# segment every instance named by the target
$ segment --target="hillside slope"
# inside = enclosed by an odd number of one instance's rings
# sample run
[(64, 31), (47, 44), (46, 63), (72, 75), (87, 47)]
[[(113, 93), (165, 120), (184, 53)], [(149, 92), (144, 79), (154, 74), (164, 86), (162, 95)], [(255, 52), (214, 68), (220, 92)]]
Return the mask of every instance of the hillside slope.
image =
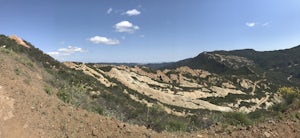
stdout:
[[(269, 123), (265, 123), (246, 127), (245, 125), (224, 127), (219, 119), (232, 114), (226, 114), (199, 109), (189, 110), (195, 112), (189, 112), (186, 107), (182, 108), (179, 104), (175, 106), (170, 105), (163, 102), (156, 99), (145, 93), (140, 93), (140, 88), (148, 88), (150, 92), (160, 89), (170, 91), (166, 93), (176, 95), (178, 99), (185, 100), (198, 95), (193, 94), (195, 87), (204, 86), (204, 83), (214, 85), (208, 89), (203, 89), (208, 93), (201, 93), (205, 95), (225, 95), (233, 92), (233, 87), (240, 88), (241, 83), (221, 83), (226, 81), (233, 81), (203, 70), (193, 70), (186, 67), (182, 67), (175, 70), (156, 71), (155, 73), (147, 68), (141, 67), (135, 67), (131, 68), (124, 66), (100, 66), (96, 64), (64, 63), (73, 69), (68, 68), (36, 48), (29, 43), (18, 38), (17, 40), (0, 35), (0, 137), (8, 138), (13, 137), (70, 137), (254, 137), (267, 137), (271, 136), (276, 137), (284, 137), (282, 136), (294, 137), (298, 136), (300, 132), (299, 119), (289, 119), (290, 114), (286, 114), (287, 119), (281, 120), (271, 119)], [(207, 79), (201, 79), (202, 84), (198, 84), (197, 79), (193, 78), (193, 75)], [(262, 84), (248, 81), (241, 84), (245, 85), (254, 83), (262, 88)], [(300, 113), (298, 109), (290, 112), (297, 116)], [(217, 88), (217, 91), (210, 93), (206, 91)], [(162, 130), (175, 131), (180, 132), (165, 132)], [(122, 76), (131, 81), (122, 80)], [(211, 83), (219, 79), (220, 83)], [(230, 89), (230, 91), (222, 92), (225, 89)], [(205, 99), (213, 102), (215, 99)], [(182, 132), (184, 131), (189, 131), (193, 133)], [(169, 101), (166, 97), (164, 101)], [(205, 128), (200, 131), (200, 127)], [(218, 106), (226, 105), (223, 103)], [(139, 85), (131, 85), (136, 83)], [(200, 100), (196, 98), (195, 101)], [(163, 131), (159, 133), (156, 131)]]
[[(4, 138), (25, 137), (29, 138), (38, 137), (105, 137), (109, 136), (114, 137), (121, 137), (125, 136), (132, 137), (146, 137), (149, 135), (154, 135), (155, 132), (150, 131), (143, 127), (134, 126), (120, 122), (113, 118), (104, 117), (92, 112), (90, 112), (63, 102), (56, 97), (57, 89), (53, 87), (46, 81), (54, 77), (38, 65), (33, 62), (27, 57), (6, 49), (0, 48), (0, 100), (0, 137)], [(52, 93), (47, 93), (47, 91)]]
[[(66, 104), (60, 100), (54, 95), (50, 95), (45, 92), (45, 86), (49, 85), (44, 79), (52, 76), (40, 68), (34, 62), (31, 66), (29, 59), (25, 56), (21, 56), (11, 51), (0, 49), (0, 70), (1, 68), (0, 77), (0, 137), (7, 138), (23, 137), (23, 138), (46, 137), (155, 137), (159, 138), (162, 137), (261, 137), (265, 136), (284, 137), (296, 137), (300, 135), (300, 123), (292, 121), (281, 121), (263, 124), (248, 129), (244, 128), (230, 128), (224, 129), (218, 125), (207, 130), (190, 133), (171, 133), (167, 132), (159, 133), (152, 131), (141, 126), (132, 125), (122, 122), (110, 117), (104, 117), (98, 114), (74, 107), (70, 104)], [(52, 87), (53, 93), (55, 93), (56, 89)]]

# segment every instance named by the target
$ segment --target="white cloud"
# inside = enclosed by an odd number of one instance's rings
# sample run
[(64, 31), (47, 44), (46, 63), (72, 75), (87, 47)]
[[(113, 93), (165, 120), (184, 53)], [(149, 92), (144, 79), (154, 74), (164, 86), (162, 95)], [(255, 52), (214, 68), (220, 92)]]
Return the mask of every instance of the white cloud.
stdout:
[(80, 52), (84, 52), (85, 51), (81, 48), (73, 46), (69, 46), (65, 48), (59, 48), (57, 51), (51, 52), (46, 53), (52, 56), (66, 56), (76, 53)]
[(257, 24), (254, 22), (246, 22), (246, 26), (251, 27), (253, 27)]
[(261, 25), (265, 27), (268, 26), (269, 26), (270, 23), (268, 22), (266, 22)]
[(111, 45), (115, 45), (120, 44), (120, 41), (116, 39), (106, 38), (108, 37), (97, 36), (93, 36), (95, 37), (92, 37), (88, 40), (91, 42), (95, 44), (100, 44)]
[(49, 52), (46, 54), (52, 55), (50, 56), (55, 56), (59, 55), (59, 52), (55, 51), (56, 52)]
[(270, 26), (270, 22), (266, 22), (262, 23), (258, 22), (246, 22), (245, 24), (246, 26), (251, 28), (252, 27), (266, 27)]
[(141, 14), (141, 12), (135, 9), (131, 9), (133, 10), (129, 10), (122, 14), (125, 14), (129, 16), (135, 16)]
[(128, 21), (122, 21), (120, 22), (116, 24), (115, 24), (114, 28), (115, 28), (117, 32), (123, 32), (132, 33), (137, 30), (139, 30), (139, 26), (134, 25)]
[(77, 47), (73, 46), (69, 46), (66, 48), (62, 48), (58, 49), (58, 52), (62, 53), (66, 53), (64, 54), (69, 55), (76, 52), (83, 52), (82, 48)]
[(109, 8), (106, 13), (109, 14), (114, 10), (111, 8)]

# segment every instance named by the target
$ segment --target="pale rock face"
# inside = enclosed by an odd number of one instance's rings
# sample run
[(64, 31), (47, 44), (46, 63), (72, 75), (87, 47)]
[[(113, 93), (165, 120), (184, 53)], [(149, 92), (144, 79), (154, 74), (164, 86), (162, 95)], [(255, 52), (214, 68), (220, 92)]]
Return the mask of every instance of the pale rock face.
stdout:
[(235, 56), (231, 55), (214, 54), (208, 54), (207, 52), (208, 57), (216, 60), (219, 62), (231, 67), (235, 69), (238, 69), (246, 65), (247, 66), (254, 66), (254, 62), (253, 61), (248, 59), (244, 57)]
[[(199, 91), (188, 92), (179, 90), (176, 95), (173, 90), (172, 92), (169, 88), (172, 87), (168, 84), (161, 83), (157, 82), (146, 76), (142, 76), (133, 72), (129, 72), (126, 70), (118, 69), (118, 67), (114, 68), (113, 67), (109, 73), (108, 71), (108, 75), (113, 78), (117, 79), (119, 81), (127, 87), (136, 91), (144, 95), (148, 96), (161, 102), (167, 104), (186, 108), (191, 109), (206, 109), (220, 111), (231, 111), (233, 110), (229, 107), (225, 107), (212, 104), (206, 101), (204, 101), (197, 98), (212, 96), (214, 95), (223, 96), (224, 96), (231, 92), (236, 93), (243, 93), (239, 91), (226, 90), (219, 91), (220, 90), (221, 88), (214, 87), (214, 91), (215, 90), (220, 92), (213, 94), (209, 94)], [(167, 91), (163, 92), (160, 90), (155, 89), (149, 86), (148, 84), (159, 86), (159, 87), (167, 89)], [(136, 80), (131, 78), (134, 77), (138, 79)], [(179, 89), (177, 88), (175, 87), (175, 89)]]
[(236, 87), (230, 83), (226, 82), (227, 83), (222, 83), (222, 86), (226, 88), (235, 89)]
[(15, 35), (13, 35), (8, 38), (15, 40), (18, 44), (23, 46), (27, 48), (32, 48), (26, 44), (23, 40), (24, 39), (22, 39), (19, 37)]
[(251, 81), (246, 79), (244, 79), (240, 81), (240, 85), (244, 88), (248, 89), (252, 87), (253, 87), (253, 85)]
[[(178, 112), (163, 105), (171, 105), (188, 109), (205, 109), (224, 112), (235, 111), (247, 112), (248, 113), (264, 107), (261, 106), (264, 102), (266, 106), (271, 106), (271, 103), (266, 103), (270, 95), (266, 92), (266, 96), (259, 99), (255, 98), (249, 99), (236, 99), (236, 102), (234, 101), (226, 103), (216, 104), (206, 101), (206, 98), (219, 98), (228, 96), (229, 94), (240, 95), (246, 95), (250, 92), (244, 92), (236, 87), (240, 86), (246, 89), (252, 89), (253, 93), (258, 85), (262, 80), (253, 82), (247, 79), (238, 79), (237, 82), (232, 82), (228, 80), (224, 80), (216, 74), (212, 74), (206, 71), (197, 69), (191, 69), (188, 67), (181, 67), (171, 70), (166, 69), (162, 71), (159, 70), (155, 71), (151, 71), (144, 67), (134, 66), (136, 67), (101, 65), (94, 65), (95, 68), (90, 68), (84, 64), (78, 64), (65, 62), (64, 64), (69, 67), (77, 70), (81, 70), (86, 74), (95, 77), (103, 84), (108, 87), (116, 85), (114, 82), (110, 82), (108, 78), (113, 78), (126, 87), (123, 91), (126, 94), (133, 100), (146, 105), (149, 107), (153, 106), (155, 103), (148, 102), (147, 99), (141, 99), (135, 95), (129, 93), (126, 89), (131, 89), (138, 93), (139, 93), (157, 101), (167, 113), (179, 116), (184, 116), (190, 113)], [(99, 68), (96, 68), (99, 66), (110, 66), (111, 70), (105, 72)], [(250, 107), (240, 106), (241, 102), (254, 103)], [(215, 83), (220, 82), (222, 83)]]
[(76, 69), (77, 70), (81, 70), (86, 74), (90, 76), (93, 76), (94, 77), (103, 84), (107, 87), (117, 86), (116, 85), (116, 84), (111, 82), (104, 77), (103, 74), (104, 72), (100, 70), (96, 71), (91, 68), (90, 68), (84, 64), (78, 65), (74, 63), (70, 62), (64, 62), (64, 64), (70, 68)]

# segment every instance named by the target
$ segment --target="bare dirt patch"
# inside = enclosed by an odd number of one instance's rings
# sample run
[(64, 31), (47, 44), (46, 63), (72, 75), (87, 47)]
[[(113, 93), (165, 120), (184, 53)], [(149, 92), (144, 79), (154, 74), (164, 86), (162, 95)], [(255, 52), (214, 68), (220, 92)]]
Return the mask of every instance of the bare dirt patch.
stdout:
[(14, 106), (14, 99), (8, 97), (4, 95), (3, 94), (2, 90), (2, 86), (0, 86), (0, 120), (5, 121), (15, 116), (13, 114)]

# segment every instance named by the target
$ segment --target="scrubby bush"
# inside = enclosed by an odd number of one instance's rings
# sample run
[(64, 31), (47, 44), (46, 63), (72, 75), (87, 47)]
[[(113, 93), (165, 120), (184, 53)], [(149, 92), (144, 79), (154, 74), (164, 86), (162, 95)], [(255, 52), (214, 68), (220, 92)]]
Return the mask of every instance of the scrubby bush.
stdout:
[(289, 105), (296, 101), (300, 99), (300, 89), (291, 87), (280, 87), (282, 88), (278, 88), (280, 89), (278, 90), (280, 94), (281, 94), (285, 101), (287, 105)]
[(289, 106), (285, 103), (280, 103), (276, 104), (272, 106), (272, 110), (276, 112), (283, 112), (287, 111), (288, 107)]
[(16, 75), (20, 75), (21, 73), (20, 69), (17, 67), (15, 70)]
[(71, 92), (70, 94), (66, 88), (62, 88), (64, 89), (60, 89), (57, 94), (56, 94), (58, 98), (67, 103), (69, 103), (71, 100)]
[(167, 123), (166, 128), (167, 131), (186, 131), (187, 126), (186, 125), (186, 124), (180, 121), (171, 120), (171, 121)]
[(48, 95), (52, 95), (53, 92), (51, 87), (50, 86), (46, 86), (45, 85), (44, 90)]
[(244, 106), (248, 108), (257, 104), (253, 102), (249, 102), (241, 101), (240, 105), (238, 106), (240, 107)]
[(64, 87), (60, 89), (57, 93), (57, 96), (63, 101), (67, 103), (70, 103), (76, 106), (81, 106), (79, 105), (84, 104), (86, 103), (85, 99), (89, 97), (88, 96), (87, 94), (86, 96), (87, 90), (84, 85), (65, 85)]
[(252, 125), (253, 123), (250, 118), (249, 118), (247, 114), (240, 112), (227, 112), (229, 113), (224, 113), (225, 121), (225, 123), (227, 123), (231, 125), (235, 125), (238, 126), (236, 125), (247, 126)]
[(12, 50), (11, 50), (4, 48), (0, 48), (0, 52), (7, 54), (12, 54)]
[(282, 87), (278, 89), (279, 94), (282, 96), (282, 100), (284, 100), (280, 103), (276, 103), (278, 104), (273, 105), (271, 109), (276, 113), (278, 118), (283, 119), (287, 116), (283, 115), (288, 111), (293, 111), (291, 110), (299, 109), (300, 107), (300, 92), (299, 88), (287, 87)]
[(106, 111), (103, 107), (99, 106), (95, 106), (93, 107), (92, 107), (91, 111), (92, 111), (101, 115), (106, 115)]
[(273, 112), (265, 109), (258, 109), (253, 112), (248, 113), (248, 117), (252, 120), (258, 121), (262, 121), (268, 118), (270, 118), (275, 114), (271, 113)]

